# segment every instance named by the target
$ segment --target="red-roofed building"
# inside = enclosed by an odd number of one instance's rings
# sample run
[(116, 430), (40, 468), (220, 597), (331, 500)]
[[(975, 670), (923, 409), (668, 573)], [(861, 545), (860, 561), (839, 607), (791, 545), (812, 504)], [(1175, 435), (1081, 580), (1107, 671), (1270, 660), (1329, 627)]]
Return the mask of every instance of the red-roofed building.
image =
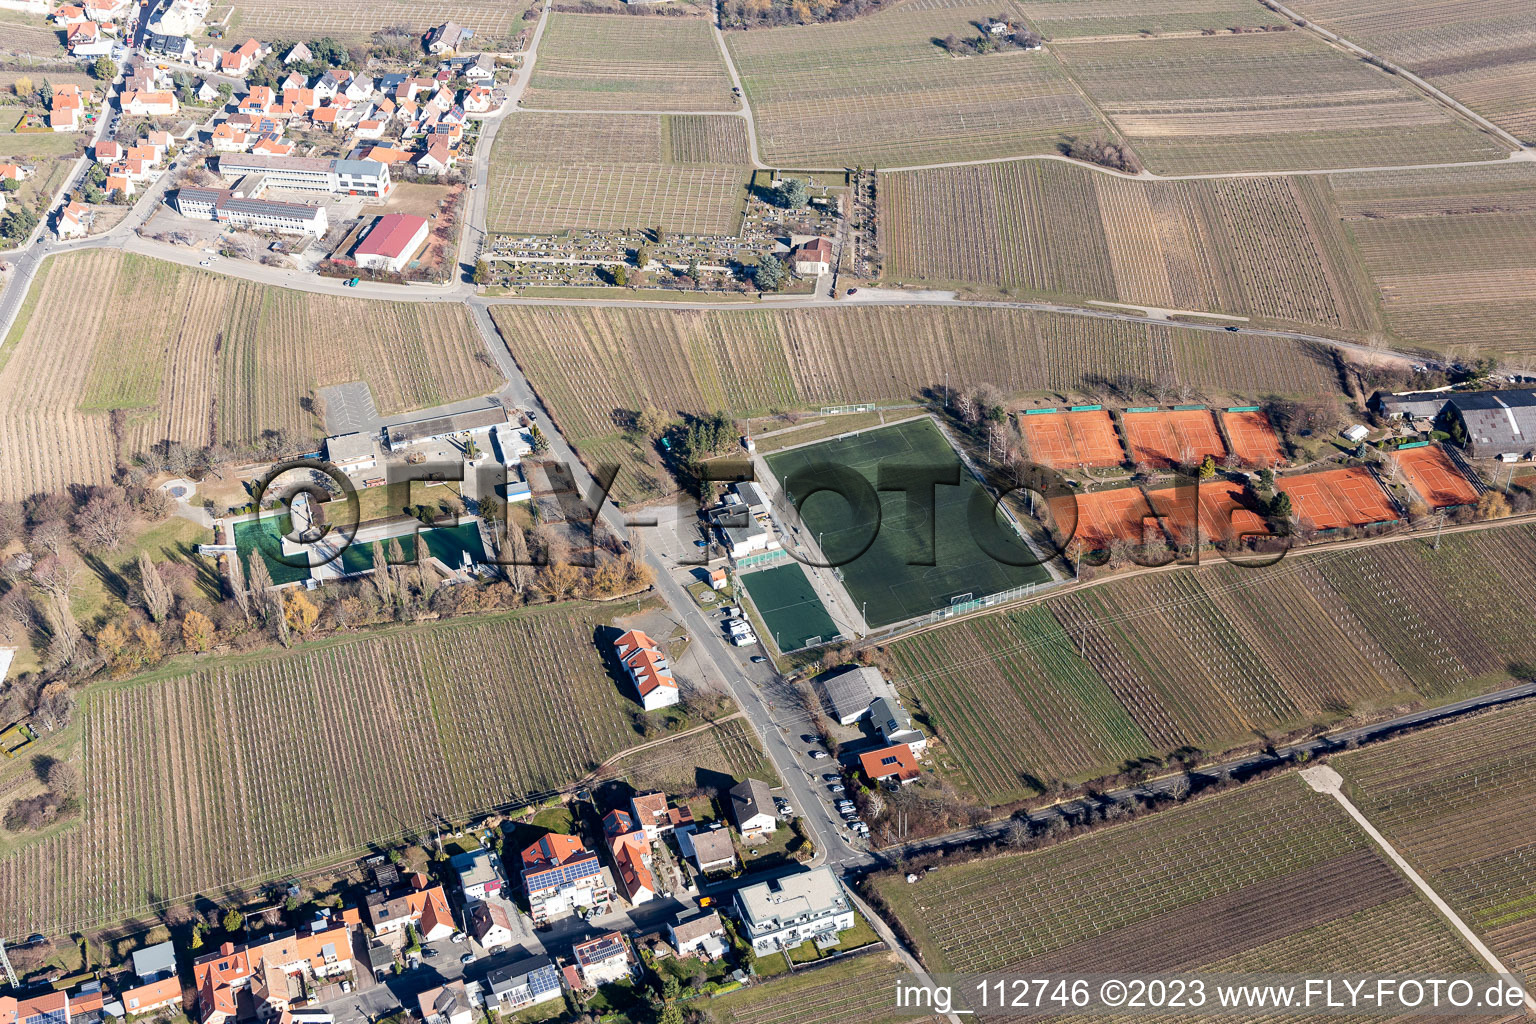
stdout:
[(261, 59), (262, 45), (256, 39), (249, 39), (236, 49), (222, 54), (220, 58), (220, 68), (225, 74), (244, 75)]
[(590, 906), (604, 911), (611, 897), (599, 858), (595, 852), (586, 849), (577, 837), (551, 832), (523, 851), (523, 882), (529, 898), (531, 915), (536, 925), (567, 916), (575, 906)]
[(379, 218), (362, 241), (356, 247), (353, 254), (358, 266), (398, 272), (404, 268), (426, 240), (429, 232), (429, 222), (423, 217), (400, 214), (389, 214)]
[(130, 1017), (150, 1012), (164, 1007), (180, 1005), (184, 999), (180, 982), (176, 977), (172, 976), (127, 989), (119, 993), (119, 1000)]
[(645, 830), (628, 811), (616, 809), (609, 812), (603, 819), (604, 832), (614, 865), (616, 882), (630, 904), (647, 902), (658, 894), (656, 883), (652, 870), (652, 848)]
[(872, 782), (891, 780), (901, 784), (913, 782), (920, 777), (921, 770), (910, 746), (904, 743), (864, 753), (860, 757), (861, 768)]
[(817, 237), (797, 247), (790, 256), (795, 273), (806, 276), (817, 276), (830, 272), (833, 255), (831, 242), (823, 237)]
[(634, 687), (644, 710), (650, 711), (677, 704), (680, 698), (680, 692), (665, 655), (656, 643), (642, 630), (630, 630), (615, 640), (616, 653)]
[(429, 886), (427, 878), (419, 873), (411, 876), (409, 889), (392, 893), (376, 893), (369, 896), (366, 906), (375, 935), (383, 936), (403, 931), (408, 924), (413, 924), (424, 940), (433, 941), (449, 936), (456, 930), (445, 893), (441, 885)]

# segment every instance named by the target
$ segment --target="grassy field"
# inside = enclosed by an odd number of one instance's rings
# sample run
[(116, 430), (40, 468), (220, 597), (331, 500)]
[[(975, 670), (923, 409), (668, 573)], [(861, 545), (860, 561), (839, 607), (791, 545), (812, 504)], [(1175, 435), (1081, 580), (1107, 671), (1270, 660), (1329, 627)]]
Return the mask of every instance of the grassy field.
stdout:
[(1035, 161), (1005, 163), (882, 175), (879, 184), (881, 250), (886, 254), (886, 277), (899, 281), (968, 282), (1012, 289), (1028, 294), (1075, 296), (1144, 303), (1168, 308), (1217, 311), (1361, 330), (1376, 326), (1370, 286), (1340, 227), (1325, 180), (1307, 177), (1163, 182), (1128, 181), (1075, 166)]
[[(575, 782), (611, 755), (640, 741), (592, 638), (605, 613), (575, 605), (310, 644), (295, 650), (194, 662), (121, 684), (103, 684), (84, 692), (81, 710), (85, 812), (79, 827), (0, 858), (0, 890), (8, 895), (0, 920), (4, 934), (68, 931), (89, 922), (121, 919), (160, 901), (263, 879), (332, 861), (368, 843), (424, 828), (430, 815), (457, 817)], [(556, 717), (565, 723), (555, 735), (547, 726)]]
[(1311, 791), (1292, 773), (1030, 853), (1005, 855), (938, 871), (909, 886), (898, 872), (879, 876), (876, 887), (915, 941), (924, 964), (933, 971), (1004, 972), (1028, 977), (1089, 971), (1147, 973), (1197, 971), (1478, 972), (1481, 962), (1394, 871), (1332, 799)]
[(1113, 581), (1006, 614), (974, 618), (892, 644), (898, 686), (915, 696), (945, 742), (944, 763), (982, 800), (1002, 802), (1027, 796), (1051, 778), (1079, 781), (1117, 770), (1126, 759), (1166, 755), (1188, 744), (1214, 754), (1264, 736), (1403, 701), (1439, 702), (1502, 685), (1520, 663), (1536, 660), (1536, 642), (1522, 626), (1536, 609), (1536, 598), (1521, 591), (1518, 568), (1536, 556), (1536, 532), (1529, 527), (1505, 527), (1446, 537), (1438, 553), (1418, 540), (1292, 557), (1263, 571), (1221, 565), (1190, 572)]
[[(322, 429), (312, 407), (315, 388), (351, 380), (368, 380), (381, 414), (396, 413), (487, 393), (502, 383), (498, 372), (476, 358), (483, 345), (466, 308), (450, 303), (393, 303), (336, 298), (256, 285), (138, 256), (101, 250), (58, 257), (33, 287), (37, 297), (28, 317), (13, 329), (0, 382), (0, 500), (14, 500), (33, 491), (107, 482), (117, 461), (168, 437), (201, 446), (222, 439), (250, 439), (273, 427), (312, 437)], [(124, 410), (122, 435), (114, 437), (110, 411)]]
[[(661, 226), (668, 232), (690, 234), (737, 234), (745, 207), (749, 176), (745, 122), (735, 117), (705, 116), (564, 114), (524, 112), (508, 119), (498, 133), (492, 152), (488, 225), (491, 231), (553, 233), (569, 229), (607, 230)], [(630, 17), (625, 23), (641, 24), (646, 20)]]
[[(533, 5), (531, 0), (515, 0), (509, 3), (492, 0), (347, 0), (321, 6), (302, 0), (237, 0), (227, 35), (253, 36), (268, 41), (306, 40), (328, 35), (347, 42), (361, 42), (385, 27), (404, 26), (419, 34), (450, 19), (476, 32), (468, 51), (506, 48), (525, 26), (531, 30), (532, 22), (524, 22), (520, 16)], [(208, 20), (210, 25), (217, 23), (227, 6), (216, 3)]]
[[(825, 558), (840, 567), (844, 585), (871, 627), (885, 626), (947, 607), (956, 598), (977, 599), (1052, 578), (1012, 527), (991, 520), (984, 526), (970, 525), (971, 503), (987, 501), (984, 489), (963, 466), (947, 438), (930, 418), (920, 418), (767, 456), (767, 465), (791, 499), (823, 478), (814, 467), (831, 465), (859, 473), (868, 483), (875, 502), (864, 508), (828, 491), (805, 500), (798, 510), (808, 532), (816, 535)], [(929, 493), (934, 504), (931, 517), (903, 491), (884, 488), (920, 485), (917, 477), (904, 475), (899, 467), (921, 467), (922, 471), (944, 472), (952, 468), (959, 486), (936, 486)], [(1000, 561), (1004, 554), (1018, 564)]]
[[(24, 133), (0, 132), (0, 162), (14, 163), (30, 168), (30, 173), (17, 192), (8, 194), (7, 203), (33, 204), (39, 195), (51, 197), (63, 183), (71, 165), (84, 148), (83, 134), (74, 133), (30, 132)], [(44, 79), (55, 85), (67, 84), (72, 81), (85, 82), (81, 76), (65, 75), (58, 77), (39, 73), (31, 78), (39, 86)], [(13, 110), (18, 117), (22, 108), (0, 108), (8, 123)]]
[(736, 108), (724, 62), (707, 20), (683, 18), (638, 18), (630, 16), (552, 13), (540, 42), (537, 64), (522, 105), (531, 108), (603, 110), (667, 110), (728, 111)]
[(989, 381), (1006, 393), (1121, 390), (1134, 394), (1146, 387), (1186, 385), (1213, 393), (1254, 396), (1333, 391), (1337, 379), (1328, 354), (1288, 342), (1248, 339), (1237, 349), (1222, 334), (1017, 310), (949, 308), (846, 307), (833, 310), (726, 310), (703, 312), (498, 306), (492, 312), (513, 353), (565, 433), (589, 463), (607, 460), (623, 467), (616, 494), (622, 503), (643, 495), (633, 487), (644, 453), (619, 434), (626, 416), (649, 405), (673, 412), (723, 411), (739, 415), (858, 402), (908, 401), (944, 384), (946, 372), (955, 387)]
[(1395, 740), (1376, 748), (1338, 756), (1330, 762), (1346, 777), (1349, 793), (1363, 812), (1471, 927), (1485, 939), (1508, 967), (1529, 977), (1536, 971), (1536, 901), (1529, 886), (1529, 862), (1536, 850), (1536, 829), (1528, 812), (1536, 793), (1536, 708), (1526, 704)]
[(722, 722), (710, 730), (672, 739), (610, 763), (597, 773), (595, 783), (620, 780), (640, 792), (653, 790), (676, 794), (699, 788), (717, 788), (722, 772), (738, 780), (751, 776), (777, 787), (780, 781), (746, 720), (738, 718)]
[(1138, 151), (1150, 170), (1167, 173), (1279, 170), (1413, 164), (1500, 158), (1508, 150), (1393, 76), (1332, 49), (1314, 36), (1296, 31), (1204, 37), (1058, 43), (1052, 48), (1074, 79)]
[(1536, 167), (1521, 164), (1445, 172), (1400, 171), (1331, 176), (1330, 183), (1347, 232), (1372, 278), (1389, 331), (1404, 341), (1462, 354), (1496, 354), (1526, 366), (1536, 366), (1536, 345), (1528, 328), (1528, 313), (1536, 299)]
[(1099, 37), (1186, 34), (1212, 29), (1226, 31), (1234, 27), (1255, 28), (1284, 23), (1284, 18), (1248, 0), (1086, 0), (1019, 0), (1019, 5), (1032, 23), (1049, 39), (1058, 40), (1086, 37)]
[(710, 1000), (705, 1006), (721, 1024), (934, 1024), (944, 1018), (924, 1018), (889, 1010), (896, 980), (909, 972), (895, 953), (880, 951), (844, 959), (814, 969), (800, 968), (794, 973)]
[(973, 0), (927, 0), (899, 5), (849, 21), (729, 33), (727, 40), (755, 116), (764, 160), (788, 167), (900, 165), (968, 160), (1053, 151), (1063, 135), (1093, 133), (1105, 126), (1048, 53), (1016, 51), (972, 58), (950, 57), (934, 43), (949, 35), (975, 35), (973, 23), (1017, 8)]
[(1483, 0), (1475, 5), (1455, 0), (1298, 0), (1292, 9), (1339, 33), (1345, 38), (1419, 75), (1529, 144), (1536, 140), (1536, 11), (1526, 0)]

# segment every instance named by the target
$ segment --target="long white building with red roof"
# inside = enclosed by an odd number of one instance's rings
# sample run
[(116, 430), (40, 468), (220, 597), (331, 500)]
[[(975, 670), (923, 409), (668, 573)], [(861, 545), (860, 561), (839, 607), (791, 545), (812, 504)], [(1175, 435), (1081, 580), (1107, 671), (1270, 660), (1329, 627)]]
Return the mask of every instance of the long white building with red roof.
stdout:
[(677, 704), (680, 698), (680, 692), (664, 651), (642, 630), (629, 630), (615, 640), (616, 653), (636, 691), (640, 703), (647, 712)]

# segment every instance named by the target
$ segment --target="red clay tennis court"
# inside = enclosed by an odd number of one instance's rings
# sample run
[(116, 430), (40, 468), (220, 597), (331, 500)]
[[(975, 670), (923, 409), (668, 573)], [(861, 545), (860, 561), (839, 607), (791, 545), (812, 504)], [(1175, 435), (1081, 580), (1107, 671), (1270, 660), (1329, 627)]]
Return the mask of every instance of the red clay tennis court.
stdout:
[(1031, 459), (1038, 464), (1055, 468), (1096, 467), (1111, 467), (1120, 465), (1124, 460), (1124, 455), (1109, 412), (1101, 409), (1020, 415), (1020, 427)]
[(1073, 524), (1072, 502), (1076, 501), (1076, 526), (1073, 538), (1080, 539), (1089, 550), (1107, 550), (1113, 540), (1118, 539), (1137, 545), (1149, 542), (1162, 544), (1164, 536), (1156, 521), (1148, 518), (1153, 512), (1140, 488), (1128, 487), (1059, 497), (1051, 499), (1052, 514), (1059, 528), (1065, 530)]
[(1123, 414), (1123, 422), (1132, 461), (1162, 468), (1199, 464), (1208, 454), (1220, 459), (1227, 452), (1212, 415), (1207, 409), (1196, 410), (1164, 410), (1153, 412), (1127, 412)]
[[(1201, 541), (1220, 542), (1255, 534), (1266, 534), (1270, 531), (1263, 517), (1244, 500), (1245, 489), (1242, 484), (1227, 480), (1200, 481), (1198, 492), (1198, 522)], [(1179, 544), (1189, 544), (1195, 542), (1190, 529), (1197, 520), (1191, 499), (1196, 495), (1193, 487), (1160, 489), (1149, 493), (1153, 510), (1165, 517), (1163, 522)]]
[(1257, 467), (1271, 467), (1285, 465), (1287, 460), (1277, 434), (1266, 413), (1259, 411), (1228, 412), (1223, 412), (1223, 423), (1232, 445), (1233, 454), (1248, 464)]
[(1381, 486), (1365, 467), (1350, 467), (1287, 477), (1277, 482), (1278, 489), (1290, 496), (1295, 517), (1321, 530), (1399, 520), (1399, 515)]
[(1459, 470), (1441, 446), (1434, 444), (1428, 446), (1396, 451), (1394, 455), (1406, 480), (1421, 497), (1434, 509), (1474, 503), (1478, 500), (1478, 491)]

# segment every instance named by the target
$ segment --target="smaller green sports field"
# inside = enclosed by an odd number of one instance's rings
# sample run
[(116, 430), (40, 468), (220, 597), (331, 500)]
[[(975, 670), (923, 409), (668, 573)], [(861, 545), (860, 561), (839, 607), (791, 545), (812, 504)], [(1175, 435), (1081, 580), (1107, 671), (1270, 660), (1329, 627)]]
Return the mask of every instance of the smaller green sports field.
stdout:
[(781, 652), (797, 650), (814, 641), (827, 640), (841, 632), (820, 601), (799, 562), (792, 562), (747, 573), (739, 577), (771, 636), (759, 639), (771, 640)]
[[(844, 585), (872, 629), (918, 617), (962, 600), (972, 600), (1052, 579), (1044, 565), (1026, 564), (1037, 557), (1013, 527), (995, 516), (988, 492), (962, 464), (958, 454), (931, 418), (923, 417), (768, 455), (766, 464), (792, 499), (798, 480), (851, 471), (866, 480), (870, 497), (862, 508), (829, 491), (814, 492), (799, 508), (804, 529), (817, 538), (826, 557), (839, 567)], [(924, 503), (910, 500), (901, 488), (878, 490), (883, 464), (889, 485), (923, 479), (923, 473), (947, 474), (959, 483), (932, 485), (933, 518)]]

